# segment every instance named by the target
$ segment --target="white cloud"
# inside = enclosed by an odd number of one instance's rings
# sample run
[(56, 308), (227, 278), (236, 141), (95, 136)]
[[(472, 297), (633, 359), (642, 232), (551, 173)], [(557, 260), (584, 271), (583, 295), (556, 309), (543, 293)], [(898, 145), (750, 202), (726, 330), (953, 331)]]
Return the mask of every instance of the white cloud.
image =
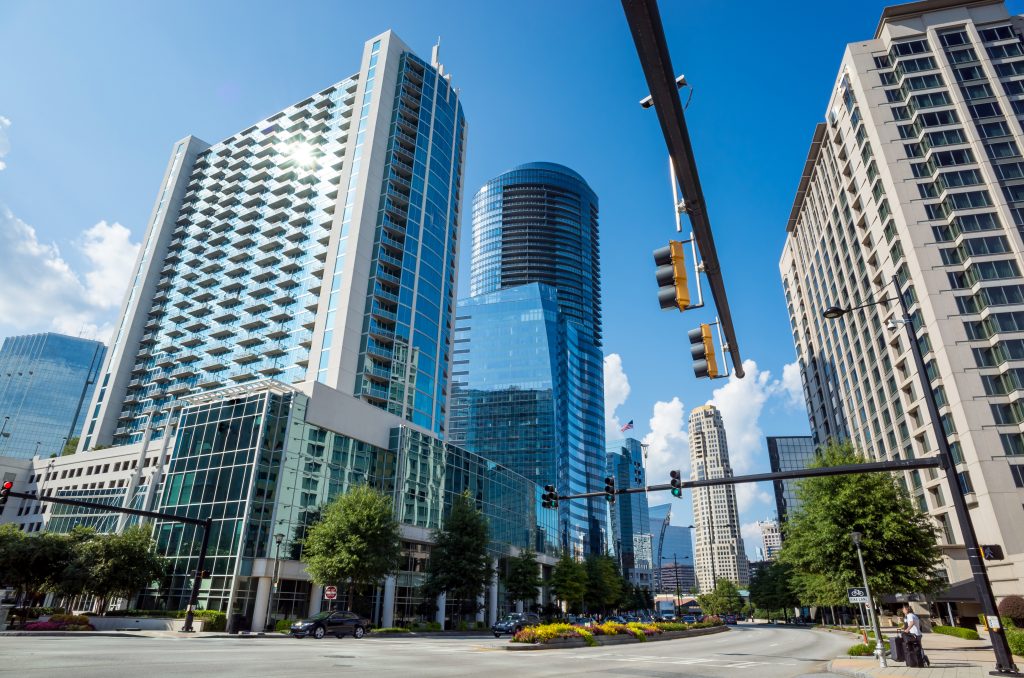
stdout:
[(758, 550), (764, 548), (763, 540), (760, 529), (755, 521), (748, 523), (742, 523), (740, 532), (744, 543), (744, 549), (749, 560), (759, 559), (760, 556)]
[(622, 424), (615, 413), (618, 407), (624, 404), (630, 393), (630, 387), (628, 379), (623, 369), (621, 355), (613, 353), (604, 357), (604, 385), (605, 407), (606, 437), (610, 440), (622, 437), (621, 428)]
[(771, 487), (766, 483), (743, 483), (735, 485), (738, 510), (742, 514), (750, 512), (757, 514), (761, 513), (768, 508), (774, 508), (774, 495), (766, 489)]
[(794, 409), (805, 409), (805, 400), (801, 376), (799, 363), (796, 361), (784, 365), (782, 373), (781, 388), (789, 399), (788, 405)]
[(771, 372), (759, 370), (754, 360), (747, 360), (743, 363), (746, 376), (740, 380), (733, 374), (724, 386), (714, 390), (711, 402), (720, 410), (726, 430), (730, 462), (736, 474), (748, 473), (755, 465), (756, 457), (763, 451), (764, 435), (758, 421), (768, 398), (780, 390), (779, 382), (771, 380)]
[(131, 242), (128, 230), (123, 225), (101, 222), (83, 232), (79, 247), (88, 263), (80, 274), (73, 270), (54, 243), (41, 242), (35, 229), (14, 215), (7, 207), (0, 205), (0, 250), (5, 256), (0, 272), (0, 336), (46, 331), (55, 331), (108, 341), (139, 244)]
[(648, 446), (647, 469), (648, 484), (668, 482), (669, 470), (677, 469), (681, 471), (683, 478), (687, 478), (689, 474), (689, 459), (688, 436), (685, 429), (686, 413), (682, 401), (676, 396), (669, 402), (659, 401), (655, 403), (649, 423), (650, 433), (644, 437), (642, 442)]
[(10, 127), (11, 121), (7, 118), (3, 116), (0, 116), (0, 170), (6, 169), (6, 165), (3, 159), (10, 151), (10, 142), (6, 130)]

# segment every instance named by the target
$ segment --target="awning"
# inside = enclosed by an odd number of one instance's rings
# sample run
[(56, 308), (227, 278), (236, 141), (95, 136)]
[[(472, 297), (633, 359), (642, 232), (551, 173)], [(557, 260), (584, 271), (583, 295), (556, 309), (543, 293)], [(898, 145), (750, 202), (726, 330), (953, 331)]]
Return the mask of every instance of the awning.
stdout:
[(951, 602), (971, 602), (980, 603), (980, 602), (973, 579), (968, 579), (949, 586), (948, 588), (933, 595), (928, 596), (931, 601), (940, 603)]

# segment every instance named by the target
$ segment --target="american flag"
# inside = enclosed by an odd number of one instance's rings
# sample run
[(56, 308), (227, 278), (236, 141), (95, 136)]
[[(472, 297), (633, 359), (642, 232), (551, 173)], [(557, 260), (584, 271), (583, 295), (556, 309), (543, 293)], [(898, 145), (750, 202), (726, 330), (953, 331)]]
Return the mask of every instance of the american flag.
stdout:
[(631, 420), (621, 427), (620, 432), (625, 432), (634, 428), (634, 424), (633, 420)]

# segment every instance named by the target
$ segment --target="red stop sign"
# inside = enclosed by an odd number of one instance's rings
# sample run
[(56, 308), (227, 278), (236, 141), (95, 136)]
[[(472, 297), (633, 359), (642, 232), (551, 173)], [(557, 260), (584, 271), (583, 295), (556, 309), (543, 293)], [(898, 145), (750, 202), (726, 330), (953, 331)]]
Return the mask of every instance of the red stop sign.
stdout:
[(337, 586), (326, 586), (324, 589), (324, 598), (328, 600), (333, 600), (337, 598)]

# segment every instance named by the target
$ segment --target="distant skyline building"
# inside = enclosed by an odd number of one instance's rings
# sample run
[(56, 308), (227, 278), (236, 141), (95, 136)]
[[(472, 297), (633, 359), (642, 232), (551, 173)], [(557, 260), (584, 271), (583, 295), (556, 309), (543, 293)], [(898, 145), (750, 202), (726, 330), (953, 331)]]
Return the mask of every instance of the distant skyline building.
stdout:
[[(806, 469), (817, 457), (818, 447), (811, 436), (768, 436), (766, 439), (771, 471), (776, 472)], [(796, 493), (796, 480), (774, 480), (773, 485), (778, 521), (783, 524), (790, 514), (799, 507), (800, 503)]]
[(781, 549), (782, 540), (779, 522), (776, 520), (757, 521), (757, 526), (759, 530), (763, 547), (761, 560), (775, 561)]
[(694, 564), (693, 545), (689, 527), (670, 525), (672, 503), (649, 506), (650, 529), (652, 537), (655, 578), (655, 586), (658, 593), (675, 593), (677, 589), (681, 594), (686, 594), (697, 587)]
[[(742, 589), (749, 585), (749, 568), (741, 533), (734, 485), (718, 485), (692, 489), (694, 524), (696, 535), (696, 571), (698, 587), (702, 593), (711, 592), (719, 579), (728, 579)], [(724, 425), (720, 412), (711, 404), (693, 409), (689, 417), (689, 441), (691, 460), (691, 476), (693, 480), (719, 479), (732, 476)]]
[(157, 436), (169, 410), (179, 397), (268, 377), (288, 384), (313, 380), (358, 398), (440, 435), (445, 428), (459, 240), (459, 221), (466, 125), (458, 95), (440, 66), (420, 60), (390, 31), (364, 46), (360, 71), (212, 145), (190, 136), (175, 144), (146, 231), (80, 449), (140, 441), (148, 424)]
[[(596, 492), (602, 488), (605, 471), (603, 356), (601, 346), (600, 271), (598, 251), (598, 199), (580, 175), (565, 166), (544, 162), (522, 164), (485, 183), (473, 200), (473, 253), (471, 265), (471, 297), (459, 301), (451, 421), (448, 440), (505, 465), (541, 484), (555, 484), (562, 493)], [(609, 530), (609, 508), (602, 496), (581, 501), (563, 502), (559, 511), (562, 544), (576, 557), (615, 550)]]
[[(647, 500), (645, 493), (618, 495), (616, 502), (610, 506), (611, 533), (615, 540), (615, 548), (623, 574), (632, 583), (653, 592), (653, 546)], [(607, 446), (607, 462), (606, 473), (616, 479), (616, 488), (646, 488), (646, 478), (642, 443), (634, 437), (610, 441)]]
[(107, 348), (100, 342), (51, 332), (5, 338), (0, 349), (0, 455), (27, 459), (36, 454), (43, 456), (61, 454), (66, 442), (82, 432), (86, 413)]
[[(847, 439), (870, 460), (909, 459), (937, 454), (937, 440), (923, 400), (922, 375), (934, 392), (979, 543), (1002, 545), (1006, 559), (985, 563), (996, 598), (1020, 592), (1024, 583), (1024, 530), (1020, 529), (1024, 499), (1024, 361), (1024, 135), (1020, 124), (1024, 113), (1024, 17), (1010, 15), (1002, 1), (929, 0), (885, 8), (874, 35), (846, 45), (833, 86), (823, 93), (824, 120), (815, 126), (786, 229), (780, 270), (815, 443)], [(915, 505), (934, 519), (946, 576), (954, 585), (972, 577), (944, 474), (917, 469), (899, 475)], [(898, 294), (906, 300), (927, 375), (917, 374), (898, 304), (870, 305), (831, 321), (821, 316), (828, 306), (857, 307)], [(981, 610), (965, 599), (959, 611), (966, 618)]]

